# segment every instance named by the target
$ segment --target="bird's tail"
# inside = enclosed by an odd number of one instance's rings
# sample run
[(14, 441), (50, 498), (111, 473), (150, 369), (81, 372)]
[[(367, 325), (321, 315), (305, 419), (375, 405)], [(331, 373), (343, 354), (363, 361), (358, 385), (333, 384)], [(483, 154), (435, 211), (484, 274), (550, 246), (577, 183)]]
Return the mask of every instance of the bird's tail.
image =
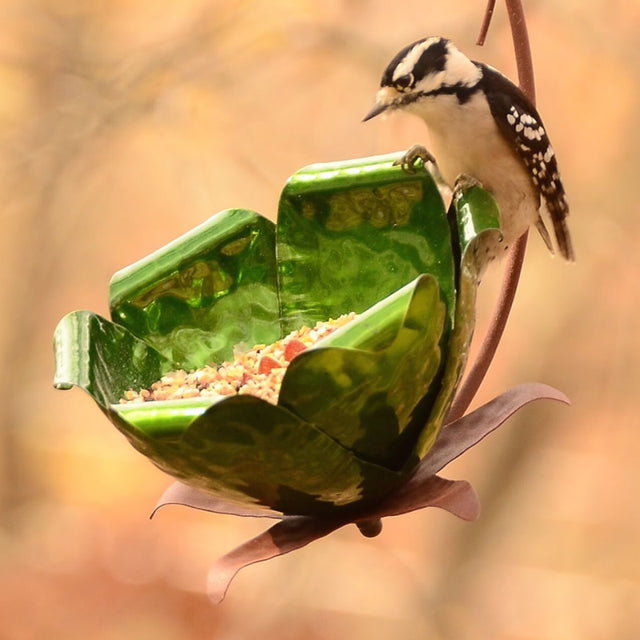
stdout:
[(569, 208), (563, 190), (553, 194), (553, 197), (545, 197), (546, 207), (549, 213), (553, 226), (559, 252), (568, 261), (575, 261), (575, 255), (571, 238), (567, 222), (567, 218), (569, 214)]

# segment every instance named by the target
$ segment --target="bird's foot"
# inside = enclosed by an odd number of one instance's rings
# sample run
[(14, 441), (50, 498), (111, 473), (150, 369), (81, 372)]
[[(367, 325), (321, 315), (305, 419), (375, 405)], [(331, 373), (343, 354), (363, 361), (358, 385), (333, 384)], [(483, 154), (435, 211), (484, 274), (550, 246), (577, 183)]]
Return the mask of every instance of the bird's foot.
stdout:
[(436, 162), (434, 157), (424, 146), (416, 144), (410, 147), (404, 154), (404, 155), (393, 163), (395, 166), (399, 166), (407, 173), (412, 174), (416, 173), (417, 161), (421, 160), (423, 165), (429, 162), (435, 164)]
[(472, 187), (478, 187), (483, 188), (482, 183), (477, 179), (470, 175), (462, 173), (455, 180), (453, 192), (458, 193), (464, 190), (468, 189)]

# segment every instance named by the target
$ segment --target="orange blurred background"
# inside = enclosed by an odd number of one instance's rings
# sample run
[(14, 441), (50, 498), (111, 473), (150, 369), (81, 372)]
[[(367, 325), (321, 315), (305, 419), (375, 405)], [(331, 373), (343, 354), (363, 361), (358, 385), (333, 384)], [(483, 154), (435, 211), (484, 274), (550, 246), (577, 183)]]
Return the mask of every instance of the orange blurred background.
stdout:
[[(633, 190), (640, 166), (640, 62), (637, 45), (640, 5), (620, 0), (526, 1), (540, 108), (558, 154), (573, 213), (571, 223), (579, 261), (573, 266), (551, 258), (533, 233), (514, 311), (495, 363), (477, 398), (478, 404), (523, 380), (554, 384), (571, 396), (573, 407), (547, 404), (527, 408), (506, 427), (447, 469), (446, 476), (471, 480), (485, 507), (479, 522), (468, 525), (436, 509), (387, 520), (382, 535), (369, 541), (351, 526), (294, 554), (242, 571), (223, 606), (212, 607), (205, 594), (206, 570), (217, 557), (264, 529), (264, 523), (168, 507), (150, 522), (147, 515), (170, 480), (132, 449), (83, 393), (53, 391), (51, 335), (61, 315), (79, 307), (107, 314), (109, 276), (226, 207), (252, 208), (272, 218), (286, 177), (305, 164), (397, 151), (426, 138), (423, 124), (406, 115), (360, 124), (373, 100), (383, 68), (400, 47), (425, 35), (448, 35), (467, 53), (516, 76), (506, 12), (500, 2), (484, 49), (473, 46), (485, 2), (404, 0), (401, 4), (376, 0), (172, 0), (2, 0), (0, 11), (0, 196), (2, 204), (0, 374), (6, 394), (0, 408), (0, 638), (66, 640), (335, 639), (355, 639), (630, 640), (640, 637), (639, 366), (640, 217)], [(481, 289), (478, 335), (482, 335), (500, 283), (499, 268), (492, 269)]]

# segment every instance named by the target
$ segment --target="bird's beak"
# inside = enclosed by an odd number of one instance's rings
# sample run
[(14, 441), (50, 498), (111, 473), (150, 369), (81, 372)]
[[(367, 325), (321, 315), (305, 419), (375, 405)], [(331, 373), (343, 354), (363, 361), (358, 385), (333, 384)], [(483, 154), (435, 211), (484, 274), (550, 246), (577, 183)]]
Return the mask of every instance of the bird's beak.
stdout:
[(377, 102), (371, 110), (367, 114), (363, 119), (363, 123), (371, 119), (385, 111), (390, 105), (381, 102)]
[(364, 117), (363, 122), (367, 121), (389, 109), (394, 110), (398, 105), (398, 92), (393, 89), (393, 88), (385, 86), (385, 87), (380, 88), (376, 96), (376, 102), (374, 106), (366, 116)]

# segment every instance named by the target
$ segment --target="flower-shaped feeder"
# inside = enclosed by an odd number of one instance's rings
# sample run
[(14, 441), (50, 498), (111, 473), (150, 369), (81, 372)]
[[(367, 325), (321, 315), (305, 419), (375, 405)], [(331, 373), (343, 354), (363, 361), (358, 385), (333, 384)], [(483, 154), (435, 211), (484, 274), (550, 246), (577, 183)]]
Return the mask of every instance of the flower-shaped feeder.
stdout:
[[(160, 504), (176, 502), (223, 513), (275, 517), (284, 520), (266, 535), (230, 555), (213, 578), (214, 597), (221, 598), (236, 571), (247, 564), (291, 550), (352, 521), (368, 536), (379, 532), (379, 518), (430, 505), (441, 506), (468, 520), (478, 516), (478, 501), (468, 483), (443, 480), (435, 473), (527, 402), (542, 397), (565, 400), (561, 393), (540, 385), (517, 388), (440, 432), (464, 367), (473, 328), (476, 289), (479, 270), (473, 247), (484, 234), (499, 234), (497, 209), (489, 193), (475, 186), (456, 194), (448, 216), (432, 176), (420, 165), (412, 175), (394, 164), (401, 154), (309, 166), (291, 177), (281, 195), (277, 226), (255, 212), (239, 209), (225, 210), (167, 246), (113, 276), (110, 291), (111, 321), (85, 310), (63, 317), (55, 333), (56, 388), (84, 388), (133, 446), (178, 480)], [(126, 404), (119, 402), (128, 389), (147, 387), (170, 370), (195, 368), (230, 358), (237, 347), (277, 341), (292, 330), (356, 311), (357, 318), (295, 357), (287, 368), (276, 405), (248, 394)]]

